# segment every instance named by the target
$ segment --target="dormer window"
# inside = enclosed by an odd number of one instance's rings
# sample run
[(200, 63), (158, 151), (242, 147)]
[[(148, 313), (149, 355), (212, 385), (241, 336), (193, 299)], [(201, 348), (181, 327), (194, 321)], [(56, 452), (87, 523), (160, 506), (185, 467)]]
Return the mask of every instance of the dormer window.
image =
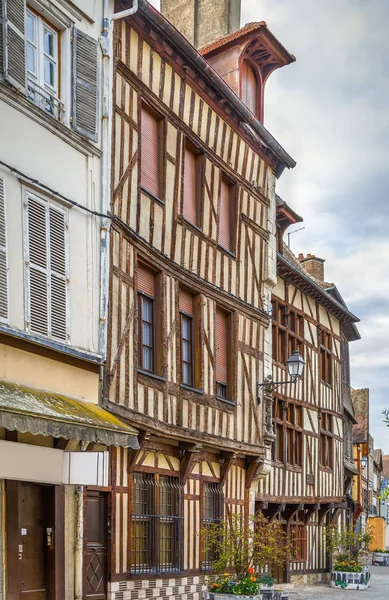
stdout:
[(251, 112), (259, 118), (261, 118), (260, 101), (260, 85), (259, 77), (249, 60), (244, 60), (241, 69), (241, 98)]

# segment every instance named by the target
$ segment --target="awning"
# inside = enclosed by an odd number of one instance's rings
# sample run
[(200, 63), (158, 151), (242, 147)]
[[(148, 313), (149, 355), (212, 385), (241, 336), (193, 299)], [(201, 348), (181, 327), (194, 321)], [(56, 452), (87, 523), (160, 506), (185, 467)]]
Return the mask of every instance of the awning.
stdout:
[(132, 427), (124, 423), (107, 411), (88, 401), (36, 389), (0, 380), (0, 426), (12, 431), (27, 432), (60, 438), (73, 439), (102, 444), (106, 446), (117, 446), (138, 449), (138, 431)]

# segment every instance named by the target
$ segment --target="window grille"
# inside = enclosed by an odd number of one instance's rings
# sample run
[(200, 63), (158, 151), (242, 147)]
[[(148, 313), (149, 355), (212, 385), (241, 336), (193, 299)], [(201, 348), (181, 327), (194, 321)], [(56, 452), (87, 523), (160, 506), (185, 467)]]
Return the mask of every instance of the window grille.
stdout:
[(132, 573), (160, 573), (179, 572), (182, 567), (180, 545), (183, 518), (182, 511), (182, 485), (179, 478), (157, 474), (143, 473), (134, 473), (132, 476), (133, 494), (132, 513), (130, 519), (131, 563), (130, 569)]
[(202, 562), (202, 570), (210, 570), (216, 558), (216, 554), (215, 551), (210, 544), (208, 533), (212, 526), (219, 523), (222, 517), (223, 493), (218, 483), (204, 482), (203, 487), (203, 503), (202, 526), (203, 536), (202, 545), (203, 549)]

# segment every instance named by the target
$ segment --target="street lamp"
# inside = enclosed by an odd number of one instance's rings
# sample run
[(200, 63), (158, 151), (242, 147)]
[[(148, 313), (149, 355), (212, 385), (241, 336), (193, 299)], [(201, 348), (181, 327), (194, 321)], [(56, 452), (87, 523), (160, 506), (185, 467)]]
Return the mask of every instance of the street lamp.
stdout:
[(260, 402), (259, 393), (259, 389), (263, 388), (269, 391), (272, 391), (278, 387), (290, 383), (296, 384), (298, 380), (302, 377), (304, 370), (305, 362), (303, 358), (296, 349), (289, 357), (287, 361), (288, 372), (290, 377), (290, 380), (278, 382), (274, 382), (270, 377), (262, 383), (258, 383), (257, 392), (257, 397), (258, 405)]

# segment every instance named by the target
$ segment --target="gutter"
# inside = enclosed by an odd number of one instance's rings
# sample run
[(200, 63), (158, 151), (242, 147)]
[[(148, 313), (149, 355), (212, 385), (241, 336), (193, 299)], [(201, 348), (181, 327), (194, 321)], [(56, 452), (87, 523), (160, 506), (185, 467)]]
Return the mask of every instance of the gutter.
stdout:
[(162, 31), (165, 36), (180, 50), (197, 71), (203, 72), (205, 76), (231, 104), (241, 117), (242, 121), (240, 125), (253, 134), (259, 137), (267, 146), (276, 156), (282, 164), (277, 167), (276, 174), (278, 178), (286, 166), (288, 168), (293, 168), (297, 165), (294, 160), (283, 148), (263, 125), (245, 105), (230, 87), (222, 78), (180, 32), (160, 13), (145, 0), (138, 0), (139, 9), (155, 27)]

